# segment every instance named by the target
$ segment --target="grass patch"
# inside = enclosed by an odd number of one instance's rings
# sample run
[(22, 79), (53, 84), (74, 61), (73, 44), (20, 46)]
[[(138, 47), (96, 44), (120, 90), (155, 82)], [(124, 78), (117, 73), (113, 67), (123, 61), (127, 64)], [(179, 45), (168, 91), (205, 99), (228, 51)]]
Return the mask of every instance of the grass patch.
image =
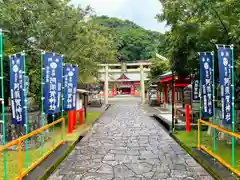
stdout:
[(87, 118), (86, 122), (87, 124), (91, 124), (100, 117), (101, 113), (102, 112), (88, 112), (87, 114)]
[[(232, 159), (232, 148), (231, 144), (227, 144), (226, 141), (227, 140), (217, 140), (216, 143), (216, 154), (229, 164), (231, 165)], [(179, 131), (179, 132), (174, 133), (175, 137), (181, 141), (184, 145), (191, 149), (194, 147), (197, 147), (197, 131), (192, 131), (189, 133), (187, 133), (183, 131)], [(213, 152), (213, 139), (212, 135), (208, 135), (207, 132), (201, 132), (201, 144), (203, 145)], [(235, 148), (235, 168), (240, 171), (240, 145), (236, 143)]]
[[(65, 125), (65, 135), (64, 140), (73, 142), (77, 140), (81, 134), (82, 134), (87, 131), (91, 128), (93, 122), (100, 117), (101, 113), (102, 112), (88, 112), (87, 115), (87, 119), (86, 119), (84, 124), (80, 126), (79, 127), (79, 122), (77, 122), (76, 127), (72, 134), (68, 134), (68, 124)], [(18, 167), (17, 155), (17, 151), (7, 151), (7, 180), (11, 180), (17, 177), (18, 171), (17, 167)], [(62, 132), (61, 127), (61, 123), (58, 124), (53, 127), (55, 128), (49, 128), (48, 133), (49, 139), (45, 140), (45, 142), (44, 151), (46, 152), (49, 150), (56, 144), (61, 140), (61, 134)], [(29, 150), (28, 153), (29, 165), (30, 165), (41, 157), (41, 147), (38, 148)], [(1, 152), (0, 155), (0, 180), (3, 180), (3, 152)], [(24, 150), (22, 153), (22, 166), (24, 170), (26, 166), (25, 161), (26, 154)]]
[[(99, 118), (101, 114), (101, 112), (88, 112), (87, 115), (87, 119), (86, 119), (84, 124), (80, 126), (79, 127), (79, 122), (77, 122), (76, 127), (76, 129), (72, 132), (74, 133), (68, 134), (67, 135), (68, 128), (66, 123), (66, 127), (65, 134), (66, 132), (65, 140), (68, 141), (73, 141), (77, 140), (79, 136), (83, 133), (87, 131), (91, 128), (93, 122)], [(61, 129), (59, 126), (58, 131), (59, 129), (59, 134), (61, 134)]]

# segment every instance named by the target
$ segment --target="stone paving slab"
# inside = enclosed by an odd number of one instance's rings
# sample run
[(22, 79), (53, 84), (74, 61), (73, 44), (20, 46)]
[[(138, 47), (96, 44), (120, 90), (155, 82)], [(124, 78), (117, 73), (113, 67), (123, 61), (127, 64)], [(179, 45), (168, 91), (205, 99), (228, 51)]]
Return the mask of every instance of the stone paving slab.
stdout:
[(93, 129), (78, 143), (75, 148), (66, 159), (62, 162), (58, 168), (49, 178), (49, 180), (184, 180), (214, 180), (197, 162), (182, 149), (154, 119), (149, 117), (145, 111), (138, 104), (119, 105), (115, 104), (110, 107), (93, 127)]

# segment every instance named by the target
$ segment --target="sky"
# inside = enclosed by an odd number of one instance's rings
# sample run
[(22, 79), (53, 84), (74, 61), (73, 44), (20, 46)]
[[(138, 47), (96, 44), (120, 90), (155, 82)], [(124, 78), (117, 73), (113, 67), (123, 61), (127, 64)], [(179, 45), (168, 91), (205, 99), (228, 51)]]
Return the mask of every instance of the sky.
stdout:
[(71, 0), (71, 4), (77, 5), (81, 5), (83, 7), (87, 7), (85, 6), (89, 5), (93, 8), (97, 15), (106, 15), (110, 17), (116, 17), (125, 20), (127, 19), (145, 28), (146, 29), (156, 31), (163, 33), (167, 30), (169, 29), (165, 27), (165, 23), (159, 23), (155, 18), (156, 14), (160, 13), (162, 8), (161, 3), (157, 0)]

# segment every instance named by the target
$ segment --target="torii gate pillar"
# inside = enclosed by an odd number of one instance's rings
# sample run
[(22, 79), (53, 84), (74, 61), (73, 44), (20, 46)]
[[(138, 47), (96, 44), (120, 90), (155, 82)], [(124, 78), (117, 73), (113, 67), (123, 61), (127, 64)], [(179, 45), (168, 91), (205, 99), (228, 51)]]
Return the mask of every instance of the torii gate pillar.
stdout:
[(105, 65), (105, 76), (104, 91), (104, 102), (106, 106), (108, 103), (108, 65)]
[(144, 104), (145, 102), (145, 90), (144, 77), (144, 73), (143, 64), (141, 64), (140, 67), (140, 77), (141, 91), (141, 103)]

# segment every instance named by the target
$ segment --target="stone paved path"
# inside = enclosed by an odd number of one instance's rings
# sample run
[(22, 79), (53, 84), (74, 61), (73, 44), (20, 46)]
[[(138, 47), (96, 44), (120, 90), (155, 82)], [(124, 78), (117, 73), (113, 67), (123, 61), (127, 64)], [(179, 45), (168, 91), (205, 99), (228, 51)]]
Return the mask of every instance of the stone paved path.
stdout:
[(141, 109), (140, 105), (122, 105), (113, 105), (101, 118), (94, 126), (91, 132), (80, 141), (68, 157), (62, 162), (58, 168), (48, 180), (133, 180), (207, 180), (212, 180), (213, 178), (183, 150), (181, 148), (155, 120), (148, 117), (146, 113)]

